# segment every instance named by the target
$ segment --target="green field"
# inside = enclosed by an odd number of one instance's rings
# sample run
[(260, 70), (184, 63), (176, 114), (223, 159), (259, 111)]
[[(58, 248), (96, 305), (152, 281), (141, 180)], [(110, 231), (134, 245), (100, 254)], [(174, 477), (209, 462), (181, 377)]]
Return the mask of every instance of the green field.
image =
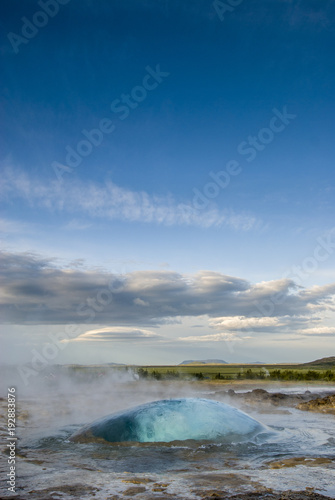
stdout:
[[(58, 366), (59, 373), (64, 373), (64, 369), (67, 374), (80, 380), (94, 379), (105, 376), (115, 371), (122, 372), (131, 372), (141, 380), (170, 380), (220, 382), (230, 381), (253, 380), (263, 380), (264, 382), (279, 381), (318, 381), (335, 383), (335, 357), (332, 357), (305, 364), (205, 364), (171, 365), (164, 366), (160, 365), (140, 366), (128, 365), (74, 365)], [(58, 372), (55, 366), (54, 373)]]
[(250, 379), (263, 380), (293, 380), (300, 381), (310, 380), (335, 381), (335, 366), (331, 370), (328, 365), (320, 365), (306, 366), (297, 364), (291, 365), (266, 365), (244, 364), (198, 365), (193, 364), (189, 365), (169, 366), (143, 366), (137, 369), (140, 378), (161, 380), (168, 379), (181, 379), (188, 380), (192, 379), (199, 380), (246, 380)]

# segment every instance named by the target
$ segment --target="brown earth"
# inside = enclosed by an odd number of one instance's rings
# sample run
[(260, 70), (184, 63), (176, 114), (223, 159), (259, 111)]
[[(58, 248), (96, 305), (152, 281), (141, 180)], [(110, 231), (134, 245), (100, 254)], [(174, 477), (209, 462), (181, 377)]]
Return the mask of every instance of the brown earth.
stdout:
[(298, 409), (305, 411), (309, 411), (327, 413), (335, 413), (335, 394), (321, 398), (317, 398), (306, 402), (299, 403), (297, 406)]

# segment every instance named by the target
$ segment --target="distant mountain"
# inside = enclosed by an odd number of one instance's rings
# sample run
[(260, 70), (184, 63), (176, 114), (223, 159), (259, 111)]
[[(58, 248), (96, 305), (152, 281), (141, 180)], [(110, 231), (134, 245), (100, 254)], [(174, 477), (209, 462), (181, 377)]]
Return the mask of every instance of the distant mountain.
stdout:
[(328, 366), (331, 368), (335, 366), (335, 356), (330, 356), (332, 357), (327, 357), (316, 360), (311, 362), (300, 364), (300, 366), (312, 366), (323, 365)]
[(205, 360), (185, 360), (179, 365), (192, 365), (192, 364), (196, 365), (217, 364), (228, 364), (226, 361), (218, 359), (209, 359)]

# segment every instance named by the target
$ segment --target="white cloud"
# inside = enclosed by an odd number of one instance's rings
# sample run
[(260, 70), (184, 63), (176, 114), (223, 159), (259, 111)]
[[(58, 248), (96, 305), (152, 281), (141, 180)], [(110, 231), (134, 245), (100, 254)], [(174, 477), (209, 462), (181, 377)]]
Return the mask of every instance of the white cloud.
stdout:
[(137, 298), (135, 299), (134, 300), (134, 304), (137, 305), (144, 307), (148, 306), (149, 304), (148, 302), (141, 300), (143, 299)]
[(317, 285), (305, 290), (302, 292), (302, 296), (306, 297), (311, 301), (312, 301), (317, 304), (320, 299), (323, 300), (327, 297), (330, 303), (332, 301), (332, 297), (335, 293), (335, 283), (331, 283), (326, 285), (318, 286)]
[[(111, 182), (107, 182), (103, 185), (99, 185), (92, 182), (84, 183), (76, 179), (72, 179), (67, 182), (52, 181), (47, 183), (37, 179), (31, 179), (27, 174), (20, 171), (15, 171), (11, 168), (4, 168), (1, 190), (1, 194), (11, 199), (16, 198), (22, 198), (30, 207), (40, 207), (52, 211), (63, 211), (67, 213), (84, 215), (94, 218), (161, 224), (169, 226), (176, 225), (185, 225), (205, 227), (222, 226), (228, 226), (238, 230), (246, 231), (254, 228), (259, 229), (262, 222), (249, 214), (241, 214), (230, 211), (220, 211), (214, 205), (210, 208), (200, 211), (193, 208), (191, 203), (178, 203), (171, 195), (161, 196), (150, 195), (143, 191), (133, 191), (118, 186)], [(70, 222), (68, 229), (82, 229), (82, 223)]]
[(140, 341), (141, 342), (147, 340), (156, 340), (162, 338), (159, 335), (149, 330), (136, 328), (126, 327), (106, 327), (102, 328), (94, 329), (86, 332), (73, 339), (69, 340), (64, 340), (61, 342), (130, 342), (135, 343)]
[(304, 335), (319, 336), (334, 336), (335, 339), (335, 327), (319, 326), (316, 327), (308, 328), (300, 330), (299, 334), (300, 333)]
[(220, 317), (209, 320), (210, 325), (214, 328), (218, 328), (224, 330), (233, 330), (250, 329), (259, 331), (264, 329), (268, 327), (274, 327), (282, 326), (285, 324), (280, 318), (274, 317), (256, 317), (234, 316), (228, 316), (224, 317)]
[[(207, 342), (234, 341), (241, 342), (243, 338), (237, 337), (235, 334), (222, 332), (220, 333), (213, 334), (194, 336), (181, 337), (177, 340), (185, 342), (193, 342), (191, 343), (198, 342)], [(243, 337), (246, 338), (251, 338), (249, 337)]]
[(279, 294), (286, 294), (291, 293), (295, 291), (299, 288), (297, 284), (291, 279), (285, 278), (280, 279), (268, 281), (269, 282), (261, 282), (254, 285), (250, 288), (250, 293), (258, 300), (267, 299), (270, 295), (279, 297)]

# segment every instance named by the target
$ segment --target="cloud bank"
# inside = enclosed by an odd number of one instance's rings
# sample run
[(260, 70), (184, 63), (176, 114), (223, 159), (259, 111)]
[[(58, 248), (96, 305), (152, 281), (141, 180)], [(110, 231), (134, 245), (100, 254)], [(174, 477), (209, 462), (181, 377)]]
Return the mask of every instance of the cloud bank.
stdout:
[[(255, 333), (296, 333), (300, 335), (329, 336), (335, 334), (335, 329), (322, 324), (327, 314), (335, 309), (335, 283), (304, 289), (296, 285), (293, 280), (283, 279), (253, 284), (244, 279), (210, 271), (201, 271), (192, 275), (166, 271), (139, 271), (118, 275), (102, 271), (60, 267), (55, 260), (28, 253), (15, 254), (2, 252), (0, 256), (0, 310), (3, 323), (22, 325), (96, 324), (98, 328), (86, 331), (79, 341), (91, 341), (156, 340), (161, 337), (151, 331), (150, 327), (181, 322), (184, 317), (208, 317), (208, 328), (216, 330), (214, 334), (179, 338), (184, 341), (210, 341), (227, 340), (240, 333), (244, 339)], [(271, 304), (271, 314), (264, 314), (269, 308)]]

